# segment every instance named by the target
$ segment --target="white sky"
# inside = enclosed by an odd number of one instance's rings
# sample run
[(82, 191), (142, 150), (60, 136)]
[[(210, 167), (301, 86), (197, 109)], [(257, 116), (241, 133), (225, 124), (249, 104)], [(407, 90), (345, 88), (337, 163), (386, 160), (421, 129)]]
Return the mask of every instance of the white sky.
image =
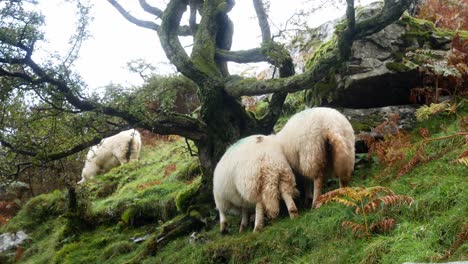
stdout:
[[(171, 68), (160, 45), (156, 32), (136, 26), (127, 21), (105, 0), (93, 0), (92, 15), (94, 19), (90, 26), (92, 37), (82, 45), (80, 56), (75, 65), (77, 70), (91, 89), (102, 87), (110, 83), (128, 85), (137, 85), (143, 82), (137, 74), (130, 73), (127, 69), (126, 65), (129, 61), (140, 58), (157, 66), (161, 74), (169, 72)], [(55, 50), (64, 54), (67, 49), (68, 40), (74, 31), (75, 15), (72, 5), (61, 0), (42, 0), (40, 4), (41, 9), (46, 16), (46, 38), (49, 42), (43, 47), (51, 51)], [(251, 0), (237, 0), (236, 5), (229, 15), (234, 22), (235, 28), (233, 50), (257, 47), (261, 40), (260, 33)], [(303, 0), (271, 0), (271, 16), (277, 26), (281, 26), (296, 10), (301, 8)], [(331, 6), (323, 12), (315, 14), (310, 21), (311, 25), (317, 26), (328, 20), (334, 19), (344, 14), (344, 7), (339, 10)], [(136, 0), (120, 0), (120, 3), (131, 10), (134, 15), (142, 14)], [(231, 66), (231, 72), (240, 71), (239, 67)], [(147, 1), (151, 4), (159, 1)], [(151, 20), (151, 16), (143, 18)], [(271, 31), (275, 31), (274, 25)]]

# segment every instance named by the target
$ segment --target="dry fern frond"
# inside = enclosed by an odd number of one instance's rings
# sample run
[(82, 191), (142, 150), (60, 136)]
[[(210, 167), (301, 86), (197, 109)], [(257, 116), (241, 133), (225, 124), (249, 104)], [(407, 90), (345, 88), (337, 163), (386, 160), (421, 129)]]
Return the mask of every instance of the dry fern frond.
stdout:
[(410, 161), (401, 168), (398, 174), (397, 178), (399, 178), (405, 174), (409, 173), (415, 166), (427, 160), (427, 159), (425, 156), (424, 144), (421, 144), (416, 153), (410, 160)]
[(468, 150), (465, 151), (454, 160), (453, 162), (458, 163), (463, 165), (468, 166)]
[(459, 233), (458, 233), (456, 237), (457, 239), (452, 245), (448, 252), (441, 258), (444, 259), (445, 259), (449, 257), (463, 244), (467, 241), (468, 241), (468, 225), (466, 224), (464, 225), (463, 226), (462, 231)]
[(370, 230), (375, 233), (382, 233), (387, 232), (393, 229), (396, 225), (396, 220), (392, 218), (386, 218), (371, 224), (370, 226)]
[(429, 138), (430, 136), (429, 130), (426, 128), (419, 128), (419, 132), (421, 136), (425, 139)]
[(375, 212), (379, 207), (380, 209), (381, 201), (380, 197), (373, 200), (368, 203), (363, 207), (363, 211), (366, 213)]
[(333, 201), (344, 205), (348, 207), (356, 207), (357, 205), (357, 204), (351, 201), (338, 197), (333, 197), (332, 200)]
[(380, 186), (372, 186), (374, 187), (370, 187), (366, 189), (365, 190), (367, 195), (366, 196), (370, 198), (374, 197), (377, 193), (394, 194), (394, 192), (390, 189), (386, 187)]
[(468, 157), (465, 157), (457, 159), (456, 158), (455, 162), (463, 165), (468, 166)]
[(364, 226), (361, 224), (350, 221), (343, 221), (342, 223), (342, 227), (346, 229), (351, 229), (354, 235), (359, 236), (357, 237), (362, 237), (363, 234), (366, 234), (366, 230)]
[(398, 205), (405, 204), (405, 203), (411, 205), (414, 201), (412, 197), (403, 195), (399, 195), (391, 194), (393, 195), (380, 196), (369, 202), (364, 206), (362, 210), (366, 213), (369, 213), (374, 212), (379, 209), (383, 202), (384, 207), (385, 206), (394, 206)]
[(332, 201), (334, 197), (341, 196), (348, 194), (352, 188), (348, 187), (344, 188), (341, 188), (330, 191), (318, 197), (317, 202), (317, 206), (319, 207), (324, 204), (326, 204)]
[(384, 204), (386, 206), (394, 206), (403, 204), (407, 203), (405, 204), (411, 205), (414, 201), (414, 199), (412, 197), (404, 195), (388, 195), (386, 196), (378, 197)]

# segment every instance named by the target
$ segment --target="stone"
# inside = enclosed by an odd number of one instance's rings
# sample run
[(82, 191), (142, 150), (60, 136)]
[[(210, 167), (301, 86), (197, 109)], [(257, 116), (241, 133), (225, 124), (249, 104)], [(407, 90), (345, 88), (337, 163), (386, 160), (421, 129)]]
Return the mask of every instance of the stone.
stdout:
[[(440, 74), (449, 75), (454, 75), (446, 65), (447, 53), (451, 39), (447, 31), (441, 32), (434, 28), (432, 24), (403, 15), (401, 19), (389, 25), (379, 32), (361, 39), (355, 40), (351, 49), (352, 55), (342, 68), (337, 67), (333, 73), (325, 80), (316, 83), (312, 89), (306, 92), (306, 103), (309, 107), (320, 106), (355, 108), (372, 108), (393, 105), (405, 105), (411, 103), (411, 89), (423, 86), (421, 73), (425, 69), (436, 70), (440, 68), (445, 71)], [(293, 60), (302, 67), (320, 44), (330, 39), (330, 25), (336, 25), (343, 28), (344, 18), (328, 22), (317, 28), (309, 31), (310, 36), (302, 35), (300, 43), (295, 42), (292, 49)], [(357, 22), (379, 13), (382, 7), (382, 2), (375, 2), (367, 6), (363, 7), (356, 12)]]
[(15, 248), (20, 245), (27, 239), (30, 237), (22, 230), (19, 231), (15, 233), (5, 233), (0, 235), (0, 253), (3, 252), (7, 251), (11, 249)]

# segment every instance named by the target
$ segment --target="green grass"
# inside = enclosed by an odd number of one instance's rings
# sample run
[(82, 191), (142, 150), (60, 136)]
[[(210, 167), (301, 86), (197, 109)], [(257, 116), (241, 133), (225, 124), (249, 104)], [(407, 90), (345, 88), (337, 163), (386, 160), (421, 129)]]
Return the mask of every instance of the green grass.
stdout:
[[(183, 203), (200, 182), (196, 172), (196, 160), (185, 151), (183, 140), (144, 148), (141, 161), (124, 165), (88, 184), (80, 192), (80, 197), (89, 199), (86, 220), (92, 223), (78, 233), (67, 233), (66, 205), (65, 194), (59, 191), (37, 197), (29, 201), (20, 212), (1, 232), (25, 229), (33, 238), (27, 243), (20, 263), (400, 263), (408, 261), (429, 262), (468, 260), (468, 245), (464, 243), (446, 259), (441, 259), (456, 241), (458, 235), (468, 224), (468, 167), (453, 162), (467, 147), (466, 142), (464, 146), (451, 148), (441, 158), (416, 166), (408, 173), (397, 179), (399, 168), (385, 169), (383, 164), (374, 163), (355, 171), (351, 186), (386, 186), (396, 193), (412, 196), (415, 201), (410, 207), (404, 206), (383, 210), (373, 217), (391, 216), (397, 220), (396, 228), (384, 234), (375, 234), (369, 239), (356, 237), (348, 230), (342, 229), (341, 224), (344, 220), (358, 221), (360, 216), (355, 215), (351, 209), (339, 204), (330, 203), (314, 210), (302, 209), (299, 218), (290, 220), (284, 211), (278, 219), (268, 222), (265, 229), (259, 233), (246, 232), (239, 234), (237, 230), (240, 220), (235, 216), (230, 216), (229, 235), (220, 235), (216, 217), (211, 218), (207, 227), (198, 233), (200, 240), (190, 244), (188, 236), (179, 237), (152, 254), (146, 252), (150, 240), (139, 243), (132, 242), (132, 238), (159, 234), (163, 223), (181, 214), (187, 206)], [(460, 130), (459, 119), (467, 113), (466, 109), (460, 108), (457, 116), (438, 115), (418, 124), (410, 134), (413, 146), (406, 151), (405, 163), (411, 158), (422, 138), (417, 132), (420, 127), (427, 128), (433, 138), (449, 135)], [(433, 154), (448, 146), (461, 143), (462, 138), (430, 142), (426, 147), (428, 154)], [(336, 184), (328, 188), (336, 188)]]

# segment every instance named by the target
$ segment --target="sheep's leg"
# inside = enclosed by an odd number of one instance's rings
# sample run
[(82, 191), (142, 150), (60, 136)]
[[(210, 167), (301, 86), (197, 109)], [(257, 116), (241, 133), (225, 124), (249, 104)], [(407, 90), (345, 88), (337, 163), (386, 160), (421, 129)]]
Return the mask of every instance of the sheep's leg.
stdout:
[(248, 226), (248, 209), (246, 208), (242, 208), (242, 218), (240, 226), (239, 232), (243, 232)]
[(227, 220), (226, 215), (225, 215), (223, 210), (219, 210), (220, 218), (220, 230), (221, 234), (226, 234), (227, 232), (227, 228), (228, 224)]
[(323, 178), (324, 178), (322, 173), (318, 173), (314, 179), (314, 188), (313, 199), (312, 208), (316, 208), (317, 199), (321, 194), (322, 187), (323, 183)]
[(118, 161), (120, 165), (121, 165), (128, 162), (128, 160), (125, 153), (122, 154), (122, 153), (118, 154), (113, 156), (118, 160)]
[(282, 193), (282, 197), (287, 207), (290, 218), (293, 219), (298, 217), (298, 211), (293, 199), (292, 195), (288, 193)]
[(291, 219), (298, 217), (298, 211), (293, 199), (294, 196), (298, 196), (299, 195), (299, 191), (295, 188), (295, 181), (294, 176), (292, 172), (281, 173), (280, 180), (279, 189), (283, 200), (284, 200), (288, 210)]
[(313, 198), (313, 186), (314, 184), (311, 178), (305, 177), (304, 180), (304, 184), (305, 190), (304, 188), (305, 194), (305, 206), (309, 205), (309, 203)]
[(259, 201), (256, 205), (256, 210), (255, 215), (256, 213), (255, 222), (254, 231), (252, 232), (257, 232), (261, 230), (264, 226), (264, 207), (262, 203), (260, 202)]

